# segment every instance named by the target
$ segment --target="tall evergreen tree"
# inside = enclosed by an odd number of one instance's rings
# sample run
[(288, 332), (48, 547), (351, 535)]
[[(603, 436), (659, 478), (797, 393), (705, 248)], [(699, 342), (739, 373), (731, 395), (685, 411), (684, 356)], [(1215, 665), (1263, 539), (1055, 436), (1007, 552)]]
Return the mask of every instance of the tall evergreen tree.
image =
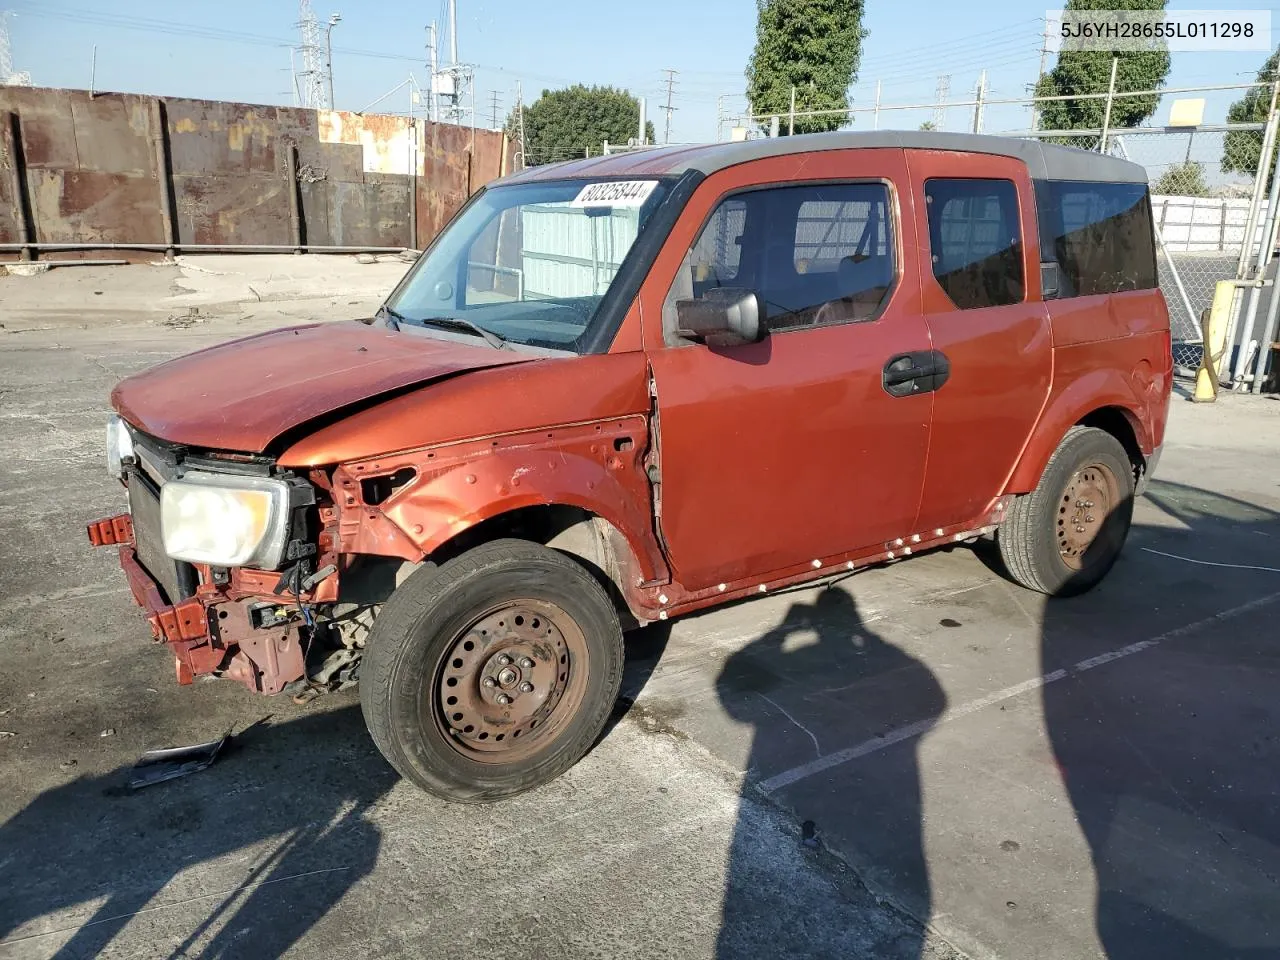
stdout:
[[(781, 133), (786, 134), (792, 87), (795, 91), (797, 112), (816, 110), (845, 110), (849, 107), (848, 91), (856, 78), (863, 39), (868, 35), (861, 25), (865, 0), (757, 0), (757, 42), (746, 72), (748, 101), (755, 116), (779, 115)], [(835, 130), (847, 122), (847, 116), (833, 114), (819, 117), (797, 117), (795, 133)]]
[[(1059, 54), (1054, 68), (1039, 81), (1036, 90), (1037, 96), (1058, 96), (1105, 93), (1108, 89), (1112, 59), (1118, 59), (1115, 91), (1135, 91), (1158, 90), (1163, 84), (1170, 68), (1170, 56), (1167, 49), (1136, 52), (1087, 51), (1064, 51)], [(1105, 99), (1051, 101), (1040, 105), (1040, 129), (1058, 129), (1101, 128), (1105, 110)], [(1159, 102), (1159, 95), (1115, 98), (1110, 117), (1110, 128), (1136, 127), (1154, 114)], [(1067, 0), (1064, 10), (1071, 11), (1112, 10), (1163, 11), (1167, 0)]]

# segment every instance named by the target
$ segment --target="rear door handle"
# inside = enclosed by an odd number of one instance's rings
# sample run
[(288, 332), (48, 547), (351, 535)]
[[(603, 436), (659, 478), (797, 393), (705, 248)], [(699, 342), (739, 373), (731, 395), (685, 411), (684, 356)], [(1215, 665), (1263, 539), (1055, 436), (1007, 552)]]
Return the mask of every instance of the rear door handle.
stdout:
[(885, 365), (882, 375), (882, 384), (887, 393), (895, 397), (904, 397), (937, 390), (949, 379), (950, 369), (949, 362), (945, 355), (938, 351), (919, 351), (894, 356)]

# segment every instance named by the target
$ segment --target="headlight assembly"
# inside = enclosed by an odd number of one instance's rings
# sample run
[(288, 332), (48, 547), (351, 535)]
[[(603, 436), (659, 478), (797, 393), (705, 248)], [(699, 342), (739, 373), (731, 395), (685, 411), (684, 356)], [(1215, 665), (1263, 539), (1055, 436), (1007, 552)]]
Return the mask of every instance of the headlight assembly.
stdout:
[(107, 425), (107, 465), (109, 474), (118, 479), (123, 478), (125, 462), (134, 458), (134, 446), (131, 433), (125, 421), (118, 414), (110, 414)]
[(249, 566), (274, 570), (282, 562), (289, 537), (291, 500), (290, 485), (282, 480), (191, 471), (181, 478), (168, 481), (161, 488), (161, 524), (165, 552), (174, 559), (226, 567)]

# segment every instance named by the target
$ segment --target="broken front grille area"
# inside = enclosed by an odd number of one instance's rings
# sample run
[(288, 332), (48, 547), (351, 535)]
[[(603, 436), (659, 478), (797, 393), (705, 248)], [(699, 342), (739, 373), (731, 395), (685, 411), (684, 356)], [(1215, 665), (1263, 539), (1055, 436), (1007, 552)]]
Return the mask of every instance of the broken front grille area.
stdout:
[(129, 506), (132, 517), (136, 556), (143, 568), (157, 581), (167, 603), (172, 605), (195, 595), (198, 579), (195, 568), (190, 564), (169, 558), (164, 550), (161, 528), (161, 515), (159, 489), (151, 478), (135, 467), (128, 470), (127, 478)]

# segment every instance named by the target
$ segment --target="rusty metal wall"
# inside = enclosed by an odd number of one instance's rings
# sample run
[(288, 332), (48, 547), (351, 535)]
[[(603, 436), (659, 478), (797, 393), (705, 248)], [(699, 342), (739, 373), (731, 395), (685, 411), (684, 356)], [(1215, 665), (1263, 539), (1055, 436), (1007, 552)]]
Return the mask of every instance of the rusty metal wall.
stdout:
[(403, 118), (209, 101), (40, 88), (0, 87), (0, 242), (208, 244), (292, 244), (356, 246), (414, 246), (412, 191), (416, 182), (417, 244), (424, 247), (472, 192), (504, 172), (510, 156), (503, 134)]

